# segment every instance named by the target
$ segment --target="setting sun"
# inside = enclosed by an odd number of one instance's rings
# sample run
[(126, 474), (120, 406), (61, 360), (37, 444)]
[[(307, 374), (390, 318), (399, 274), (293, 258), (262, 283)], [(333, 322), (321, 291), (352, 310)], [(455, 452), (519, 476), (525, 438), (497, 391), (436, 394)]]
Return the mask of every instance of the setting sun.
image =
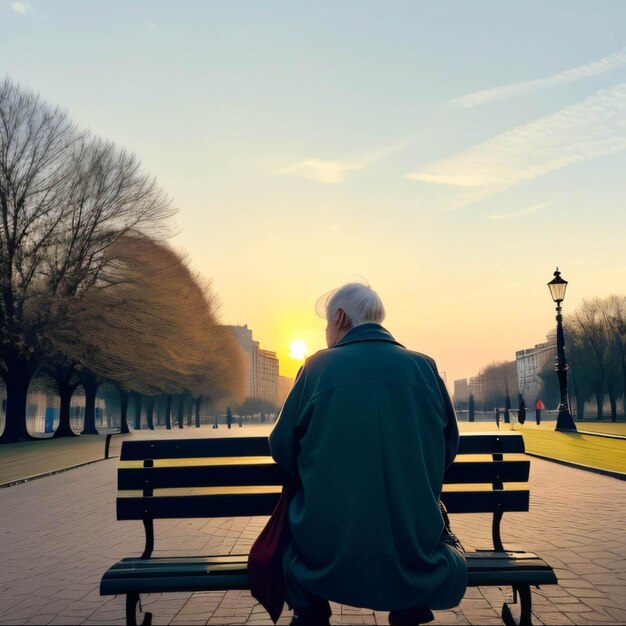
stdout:
[(289, 357), (300, 360), (305, 358), (309, 354), (308, 349), (306, 343), (300, 339), (296, 339), (290, 343), (290, 352)]

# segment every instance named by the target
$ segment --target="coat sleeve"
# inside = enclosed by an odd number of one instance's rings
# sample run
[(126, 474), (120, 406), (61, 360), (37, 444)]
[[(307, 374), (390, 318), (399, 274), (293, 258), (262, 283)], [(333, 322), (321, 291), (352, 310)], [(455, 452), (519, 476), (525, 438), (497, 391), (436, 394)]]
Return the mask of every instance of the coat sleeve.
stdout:
[(451, 465), (455, 458), (457, 453), (459, 442), (459, 431), (455, 411), (446, 387), (440, 376), (437, 376), (438, 382), (444, 405), (446, 420), (446, 424), (444, 427), (444, 434), (446, 450), (445, 451), (445, 468)]
[(459, 442), (459, 431), (455, 411), (445, 384), (438, 372), (435, 361), (431, 358), (427, 358), (429, 363), (434, 372), (439, 389), (443, 404), (446, 422), (444, 426), (445, 454), (445, 468), (449, 467), (455, 459), (457, 453)]
[(300, 449), (300, 435), (298, 425), (302, 410), (305, 405), (304, 394), (306, 379), (306, 370), (304, 365), (298, 373), (294, 386), (288, 395), (277, 420), (276, 424), (269, 437), (271, 455), (279, 466), (283, 474), (289, 481), (294, 483), (298, 481), (297, 459)]

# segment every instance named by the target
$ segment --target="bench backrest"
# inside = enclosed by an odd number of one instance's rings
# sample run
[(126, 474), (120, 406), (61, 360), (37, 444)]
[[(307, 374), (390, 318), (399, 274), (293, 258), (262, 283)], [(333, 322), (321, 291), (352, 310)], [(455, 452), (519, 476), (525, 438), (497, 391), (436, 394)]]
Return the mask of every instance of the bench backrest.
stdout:
[[(199, 518), (270, 515), (278, 499), (282, 486), (280, 471), (269, 455), (269, 446), (267, 437), (227, 437), (223, 438), (126, 441), (122, 444), (118, 474), (118, 486), (121, 493), (117, 500), (117, 517), (121, 520), (142, 520), (146, 523), (158, 518)], [(445, 474), (442, 499), (450, 513), (494, 513), (493, 537), (496, 550), (501, 548), (499, 529), (502, 513), (508, 511), (526, 511), (529, 507), (529, 490), (518, 484), (528, 482), (530, 462), (525, 458), (504, 456), (524, 453), (524, 442), (520, 433), (478, 433), (461, 435), (457, 459)]]

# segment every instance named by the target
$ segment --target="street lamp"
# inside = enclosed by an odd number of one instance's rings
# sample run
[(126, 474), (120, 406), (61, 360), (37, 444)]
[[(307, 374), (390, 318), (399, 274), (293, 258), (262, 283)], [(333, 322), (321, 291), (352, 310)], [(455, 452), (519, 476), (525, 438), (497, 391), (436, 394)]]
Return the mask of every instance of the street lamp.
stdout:
[(576, 431), (577, 429), (569, 409), (567, 385), (567, 372), (568, 366), (565, 358), (564, 341), (564, 335), (562, 321), (562, 312), (561, 303), (564, 299), (566, 289), (568, 282), (563, 279), (557, 267), (554, 273), (554, 277), (548, 284), (553, 301), (556, 303), (557, 341), (556, 373), (558, 378), (560, 394), (560, 401), (557, 418), (556, 430)]

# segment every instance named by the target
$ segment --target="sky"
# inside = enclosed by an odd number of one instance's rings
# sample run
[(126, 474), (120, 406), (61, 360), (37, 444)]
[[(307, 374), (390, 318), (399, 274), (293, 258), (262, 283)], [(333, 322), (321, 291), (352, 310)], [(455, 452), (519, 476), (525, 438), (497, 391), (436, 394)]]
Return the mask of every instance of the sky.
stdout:
[(78, 124), (135, 152), (178, 206), (169, 243), (187, 254), (192, 268), (211, 281), (221, 301), (220, 317), (224, 324), (248, 324), (262, 348), (277, 351), (282, 375), (293, 376), (302, 362), (288, 356), (290, 342), (301, 338), (312, 352), (323, 348), (325, 322), (313, 310), (318, 297), (357, 275), (380, 293), (387, 310), (385, 325), (404, 346), (433, 356), (448, 382), (475, 375), (489, 362), (515, 359), (515, 351), (536, 345), (554, 326), (554, 306), (546, 286), (557, 265), (569, 284), (563, 312), (573, 312), (583, 299), (626, 293), (626, 3), (599, 0), (453, 1), (420, 2), (203, 0), (165, 1), (0, 0), (0, 78), (6, 75), (66, 110)]

